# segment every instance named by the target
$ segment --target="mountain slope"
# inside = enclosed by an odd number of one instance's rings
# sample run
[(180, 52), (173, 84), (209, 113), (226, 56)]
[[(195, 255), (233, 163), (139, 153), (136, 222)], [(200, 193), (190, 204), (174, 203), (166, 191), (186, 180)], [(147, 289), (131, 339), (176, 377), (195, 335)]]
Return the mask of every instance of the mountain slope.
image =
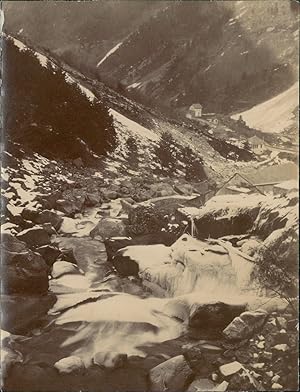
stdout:
[(112, 78), (120, 81), (131, 92), (141, 99), (145, 97), (153, 104), (157, 101), (167, 107), (171, 106), (181, 109), (194, 102), (202, 102), (205, 112), (229, 112), (239, 108), (249, 107), (270, 97), (288, 87), (296, 80), (297, 58), (297, 16), (290, 8), (289, 2), (256, 2), (241, 2), (176, 2), (144, 24), (127, 38), (116, 52), (109, 56), (99, 69), (99, 74), (103, 79)]
[(232, 116), (232, 118), (238, 120), (239, 116), (241, 115), (243, 119), (250, 127), (266, 132), (278, 133), (287, 129), (296, 122), (295, 116), (293, 113), (299, 105), (299, 92), (298, 83), (296, 83), (287, 90), (271, 99), (246, 111)]
[[(298, 27), (299, 17), (297, 5), (288, 0), (270, 2), (262, 1), (235, 1), (217, 2), (199, 1), (133, 2), (127, 1), (71, 3), (55, 2), (31, 3), (19, 2), (4, 2), (6, 17), (6, 29), (39, 47), (49, 50), (67, 63), (89, 75), (93, 75), (128, 94), (133, 98), (165, 111), (172, 109), (177, 114), (184, 113), (187, 106), (194, 102), (202, 102), (205, 112), (218, 112), (229, 113), (246, 110), (280, 93), (291, 86), (297, 79)], [(78, 13), (82, 16), (78, 22)]]
[[(53, 70), (61, 70), (66, 81), (59, 80), (61, 85), (71, 83), (74, 87), (77, 95), (76, 102), (82, 102), (83, 98), (78, 95), (80, 91), (87, 101), (93, 101), (104, 104), (108, 108), (113, 120), (117, 140), (115, 152), (109, 153), (109, 157), (104, 159), (105, 163), (125, 174), (130, 168), (130, 162), (128, 162), (128, 138), (134, 138), (138, 148), (139, 172), (135, 171), (133, 175), (142, 176), (150, 172), (159, 176), (161, 166), (158, 158), (157, 151), (162, 135), (169, 131), (174, 141), (176, 162), (172, 175), (179, 178), (184, 178), (186, 169), (187, 160), (191, 159), (193, 153), (196, 160), (197, 156), (202, 159), (209, 178), (216, 182), (222, 182), (231, 175), (232, 170), (238, 170), (241, 165), (247, 165), (247, 161), (253, 157), (250, 153), (216, 138), (203, 129), (201, 125), (197, 127), (191, 123), (183, 124), (174, 120), (168, 119), (163, 115), (147, 108), (117, 93), (101, 83), (84, 76), (62, 62), (47, 57), (36, 51), (28, 59), (27, 70), (30, 70), (31, 62), (36, 73), (38, 71), (36, 67), (43, 69), (46, 65)], [(29, 122), (35, 122), (35, 132), (39, 131), (42, 126), (45, 133), (42, 140), (46, 140), (48, 125), (44, 128), (44, 122), (57, 117), (54, 111), (47, 119), (44, 114), (40, 123), (39, 118), (30, 117)], [(67, 132), (64, 127), (70, 128), (68, 123), (61, 123), (61, 128), (57, 134), (57, 140), (53, 142), (54, 133), (49, 129), (52, 143), (64, 143), (63, 133)], [(23, 52), (29, 50), (27, 46), (19, 40), (13, 39), (16, 46)], [(14, 137), (14, 134), (7, 134), (7, 138)], [(84, 130), (86, 124), (82, 123), (80, 127)], [(26, 122), (31, 113), (27, 112)], [(31, 97), (36, 101), (40, 97)], [(29, 138), (27, 144), (35, 138)], [(188, 151), (188, 156), (184, 155), (184, 151)], [(34, 152), (35, 145), (31, 146)], [(95, 142), (98, 140), (94, 134)], [(35, 56), (39, 61), (34, 60)], [(31, 95), (26, 98), (30, 99)]]

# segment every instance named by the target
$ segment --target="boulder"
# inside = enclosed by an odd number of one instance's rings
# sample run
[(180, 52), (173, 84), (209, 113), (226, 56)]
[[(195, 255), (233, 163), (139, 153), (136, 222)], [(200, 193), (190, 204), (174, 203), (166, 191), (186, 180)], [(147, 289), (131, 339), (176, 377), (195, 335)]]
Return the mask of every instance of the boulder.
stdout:
[(37, 247), (37, 252), (41, 255), (49, 267), (50, 266), (57, 260), (57, 259), (61, 253), (59, 249), (56, 246), (52, 245), (45, 245), (38, 248)]
[(265, 322), (269, 314), (265, 311), (259, 309), (255, 311), (247, 311), (243, 313), (238, 317), (234, 318), (232, 321), (223, 331), (224, 336), (229, 340), (242, 340), (250, 337), (254, 332), (258, 331), (262, 327)]
[(42, 256), (28, 249), (25, 243), (20, 241), (8, 233), (2, 233), (2, 240), (1, 244), (2, 252), (2, 266), (4, 270), (2, 281), (2, 292), (10, 294), (17, 293), (22, 293), (23, 295), (36, 293), (43, 293), (48, 291), (48, 268)]
[(211, 379), (203, 378), (197, 378), (191, 383), (187, 390), (187, 392), (202, 392), (215, 391), (215, 383), (210, 380)]
[(31, 289), (32, 292), (20, 290), (18, 294), (11, 294), (7, 295), (2, 292), (1, 297), (1, 309), (3, 316), (1, 322), (4, 329), (11, 332), (11, 333), (25, 335), (31, 330), (38, 327), (44, 320), (48, 312), (53, 306), (57, 299), (53, 293), (49, 292), (44, 293), (40, 292), (36, 293)]
[(171, 185), (165, 182), (161, 182), (161, 183), (150, 184), (149, 189), (150, 187), (150, 191), (153, 196), (151, 197), (164, 197), (172, 195), (176, 193)]
[(99, 194), (97, 193), (87, 193), (86, 196), (85, 201), (85, 205), (88, 207), (93, 207), (101, 204), (101, 198)]
[(166, 246), (170, 246), (177, 240), (176, 236), (172, 233), (164, 232), (159, 233), (149, 234), (133, 237), (135, 238), (127, 237), (115, 238), (113, 237), (104, 241), (105, 246), (107, 254), (108, 260), (111, 261), (116, 254), (118, 250), (124, 248), (128, 246), (141, 245), (147, 245), (162, 244)]
[(61, 199), (62, 195), (62, 191), (52, 191), (51, 193), (47, 194), (40, 195), (36, 197), (36, 200), (46, 209), (50, 209), (55, 208), (56, 202), (57, 200)]
[(164, 214), (160, 212), (152, 205), (137, 205), (129, 211), (128, 218), (128, 224), (127, 229), (130, 235), (134, 236), (143, 235), (147, 234), (160, 232), (166, 222), (164, 222)]
[(193, 372), (186, 361), (183, 355), (179, 355), (168, 360), (162, 363), (151, 369), (149, 373), (150, 385), (150, 391), (155, 392), (173, 392), (177, 391), (180, 392), (184, 390), (190, 381), (193, 375)]
[(1, 339), (1, 378), (4, 379), (7, 375), (11, 367), (15, 364), (23, 361), (22, 353), (12, 350), (11, 345), (13, 342), (14, 335), (12, 335), (8, 332), (4, 330), (1, 329), (0, 333)]
[(51, 223), (44, 223), (42, 226), (44, 229), (50, 236), (57, 233), (53, 226), (52, 227)]
[(55, 205), (56, 209), (62, 212), (68, 216), (70, 216), (74, 214), (77, 210), (75, 203), (69, 200), (62, 199), (58, 199), (57, 201), (56, 199)]
[(43, 227), (39, 226), (34, 226), (34, 227), (27, 229), (26, 229), (22, 231), (16, 235), (17, 239), (24, 242), (29, 246), (40, 246), (45, 245), (50, 243), (50, 237), (46, 230)]
[(216, 392), (216, 391), (220, 392), (224, 392), (228, 390), (227, 389), (229, 385), (229, 383), (227, 381), (223, 381), (223, 382), (216, 386), (214, 390)]
[[(170, 248), (160, 244), (153, 244), (155, 245), (150, 245), (142, 246), (144, 245), (129, 246), (125, 248), (120, 249), (113, 258), (112, 262), (117, 271), (123, 276), (131, 276), (129, 275), (137, 276), (139, 272), (150, 272), (150, 268), (162, 267), (165, 263), (171, 263), (171, 252)], [(150, 278), (150, 275), (147, 277)]]
[(63, 275), (68, 274), (78, 274), (80, 273), (77, 265), (71, 263), (66, 261), (57, 261), (53, 264), (52, 268), (51, 275), (54, 279), (56, 279)]
[(220, 366), (219, 369), (220, 373), (225, 377), (231, 376), (236, 373), (238, 373), (242, 368), (243, 370), (243, 365), (237, 361), (233, 361), (235, 362), (228, 363)]
[(85, 367), (83, 362), (80, 357), (74, 356), (69, 356), (71, 357), (67, 357), (63, 358), (55, 363), (54, 366), (58, 371), (59, 373), (63, 374), (78, 373), (82, 373), (85, 369)]
[(191, 368), (197, 372), (197, 374), (206, 374), (213, 371), (213, 365), (220, 356), (224, 350), (221, 347), (204, 342), (200, 342), (187, 344), (182, 347), (183, 354)]
[(117, 191), (104, 188), (99, 188), (101, 189), (101, 193), (103, 197), (106, 201), (113, 200), (117, 199), (118, 197), (118, 193)]
[(48, 210), (44, 210), (38, 214), (37, 217), (34, 218), (35, 223), (40, 224), (51, 223), (51, 225), (56, 229), (54, 230), (59, 230), (63, 220), (62, 216), (60, 216), (57, 212)]
[(103, 218), (97, 225), (90, 233), (90, 237), (94, 238), (97, 236), (99, 236), (104, 240), (108, 238), (115, 237), (119, 237), (126, 236), (126, 227), (122, 220), (118, 219), (110, 218)]
[(238, 315), (242, 313), (245, 309), (246, 305), (244, 304), (231, 304), (218, 301), (217, 302), (205, 303), (196, 303), (192, 305), (190, 314), (189, 319), (189, 326), (195, 328), (216, 328), (221, 330), (229, 323)]
[(82, 168), (84, 165), (81, 157), (74, 159), (73, 162), (74, 166), (76, 166), (78, 168)]
[(109, 369), (114, 369), (119, 368), (124, 366), (127, 361), (127, 354), (115, 352), (98, 352), (94, 355), (93, 359), (93, 363), (98, 366)]

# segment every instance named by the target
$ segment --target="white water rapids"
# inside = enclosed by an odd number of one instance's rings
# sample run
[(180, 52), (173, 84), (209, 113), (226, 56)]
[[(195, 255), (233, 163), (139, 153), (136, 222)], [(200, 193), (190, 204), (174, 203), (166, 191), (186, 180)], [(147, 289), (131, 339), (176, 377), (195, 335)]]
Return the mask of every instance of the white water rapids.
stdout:
[[(122, 249), (123, 255), (137, 263), (143, 281), (163, 291), (164, 298), (149, 297), (145, 298), (123, 292), (114, 285), (114, 277), (106, 279), (96, 287), (91, 285), (88, 275), (63, 275), (55, 281), (67, 290), (57, 295), (58, 300), (51, 312), (56, 315), (54, 322), (54, 333), (50, 343), (55, 345), (57, 330), (63, 330), (66, 337), (57, 350), (67, 350), (70, 355), (78, 355), (88, 366), (97, 352), (110, 351), (142, 356), (145, 355), (143, 348), (178, 337), (186, 331), (191, 311), (200, 304), (214, 303), (221, 301), (230, 304), (249, 304), (256, 297), (253, 291), (249, 292), (250, 284), (250, 276), (253, 266), (251, 259), (234, 248), (226, 241), (199, 241), (187, 235), (183, 235), (171, 248), (161, 245), (133, 246)], [(85, 250), (84, 243), (89, 244), (88, 239), (79, 237), (81, 247)], [(131, 280), (123, 277), (130, 285)]]

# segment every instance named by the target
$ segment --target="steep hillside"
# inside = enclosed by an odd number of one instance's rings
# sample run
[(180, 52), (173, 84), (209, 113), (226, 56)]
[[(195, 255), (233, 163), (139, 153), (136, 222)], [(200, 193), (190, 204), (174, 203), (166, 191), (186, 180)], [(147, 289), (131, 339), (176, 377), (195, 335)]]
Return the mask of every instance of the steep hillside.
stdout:
[(20, 1), (16, 3), (8, 1), (2, 1), (6, 19), (5, 24), (7, 31), (14, 35), (18, 34), (21, 39), (32, 42), (33, 46), (47, 49), (69, 62), (70, 65), (75, 65), (85, 72), (94, 68), (104, 55), (117, 43), (157, 11), (164, 7), (164, 2), (149, 1), (145, 2), (116, 1), (77, 2), (34, 2)]
[[(184, 124), (168, 119), (159, 113), (144, 107), (106, 87), (103, 83), (97, 82), (84, 76), (62, 62), (58, 63), (37, 52), (30, 53), (28, 58), (23, 54), (30, 50), (21, 41), (13, 39), (16, 46), (21, 50), (22, 58), (27, 61), (26, 69), (28, 73), (25, 77), (27, 84), (34, 80), (35, 84), (50, 76), (53, 85), (47, 96), (47, 100), (58, 87), (54, 85), (56, 80), (52, 74), (54, 70), (56, 76), (62, 71), (62, 76), (58, 79), (61, 92), (71, 89), (69, 108), (66, 114), (66, 104), (60, 103), (60, 97), (50, 111), (41, 112), (41, 105), (36, 105), (42, 94), (43, 86), (38, 89), (31, 88), (31, 94), (27, 94), (27, 99), (23, 101), (17, 98), (22, 90), (17, 88), (15, 92), (14, 106), (18, 101), (22, 107), (21, 116), (18, 120), (18, 127), (14, 121), (11, 130), (7, 130), (6, 136), (14, 142), (22, 143), (36, 152), (46, 155), (51, 158), (72, 158), (81, 157), (87, 164), (86, 156), (90, 150), (97, 154), (96, 145), (101, 150), (103, 143), (101, 134), (87, 133), (84, 113), (78, 109), (78, 104), (82, 104), (91, 110), (90, 114), (94, 117), (97, 106), (108, 108), (110, 115), (109, 128), (113, 120), (115, 136), (115, 150), (109, 153), (105, 161), (113, 172), (117, 169), (124, 174), (129, 168), (134, 169), (136, 162), (132, 163), (128, 157), (129, 147), (127, 143), (129, 138), (134, 138), (137, 150), (139, 170), (132, 173), (133, 177), (151, 174), (160, 176), (164, 174), (164, 168), (159, 153), (162, 136), (167, 133), (171, 134), (171, 153), (174, 164), (171, 175), (184, 180), (189, 160), (198, 158), (202, 161), (208, 177), (214, 182), (221, 183), (230, 176), (233, 170), (236, 171), (254, 157), (247, 151), (236, 147), (216, 138), (204, 130), (202, 126), (197, 127), (191, 124)], [(70, 140), (76, 140), (75, 123), (79, 138), (87, 144), (88, 149), (84, 147), (83, 151), (76, 149), (69, 157), (61, 151), (70, 152), (68, 134), (72, 136)], [(10, 117), (14, 119), (17, 112), (13, 111), (9, 113), (10, 103), (5, 101), (5, 125)], [(38, 74), (40, 68), (44, 79), (35, 80), (32, 76)], [(23, 108), (27, 115), (22, 117)], [(56, 151), (52, 151), (50, 146), (55, 147)], [(10, 64), (6, 63), (6, 68), (10, 68)], [(32, 108), (39, 108), (35, 112)], [(63, 113), (68, 115), (65, 119)], [(76, 111), (80, 112), (79, 118)]]
[(105, 78), (109, 76), (122, 82), (129, 92), (134, 92), (136, 97), (146, 96), (151, 103), (156, 101), (167, 106), (171, 105), (180, 109), (194, 102), (201, 102), (206, 112), (214, 111), (227, 113), (235, 109), (249, 107), (270, 97), (288, 87), (296, 80), (297, 58), (297, 14), (292, 11), (289, 2), (243, 2), (178, 2), (174, 3), (142, 26), (125, 40), (118, 50), (111, 55), (107, 59), (99, 68), (99, 75)]
[[(194, 102), (202, 102), (205, 112), (219, 112), (228, 113), (246, 110), (280, 93), (291, 86), (297, 80), (298, 26), (299, 17), (297, 3), (286, 0), (272, 2), (260, 1), (194, 2), (190, 1), (178, 2), (132, 2), (128, 1), (92, 2), (83, 4), (75, 3), (70, 6), (60, 2), (44, 2), (43, 5), (5, 2), (7, 30), (49, 50), (76, 68), (107, 82), (135, 99), (166, 111), (172, 107), (176, 114), (184, 113), (187, 106)], [(42, 32), (37, 38), (35, 24), (37, 19), (43, 26)], [(76, 16), (80, 7), (83, 17), (79, 23)]]
[(278, 133), (290, 128), (291, 126), (296, 125), (296, 117), (294, 113), (295, 109), (299, 106), (299, 93), (298, 82), (287, 90), (271, 99), (252, 108), (244, 112), (232, 116), (233, 119), (238, 119), (241, 114), (244, 121), (251, 127), (265, 132)]

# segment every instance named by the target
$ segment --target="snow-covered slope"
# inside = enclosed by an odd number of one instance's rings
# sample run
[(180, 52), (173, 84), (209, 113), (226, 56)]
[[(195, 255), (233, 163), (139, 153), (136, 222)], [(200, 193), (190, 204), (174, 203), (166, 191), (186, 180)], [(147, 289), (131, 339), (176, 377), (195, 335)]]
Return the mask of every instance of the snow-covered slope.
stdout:
[(248, 126), (265, 132), (276, 133), (283, 131), (293, 124), (295, 117), (293, 112), (299, 104), (299, 88), (298, 83), (294, 83), (293, 86), (282, 93), (265, 102), (255, 106), (247, 111), (233, 115), (232, 118), (237, 120), (241, 114), (241, 116)]

